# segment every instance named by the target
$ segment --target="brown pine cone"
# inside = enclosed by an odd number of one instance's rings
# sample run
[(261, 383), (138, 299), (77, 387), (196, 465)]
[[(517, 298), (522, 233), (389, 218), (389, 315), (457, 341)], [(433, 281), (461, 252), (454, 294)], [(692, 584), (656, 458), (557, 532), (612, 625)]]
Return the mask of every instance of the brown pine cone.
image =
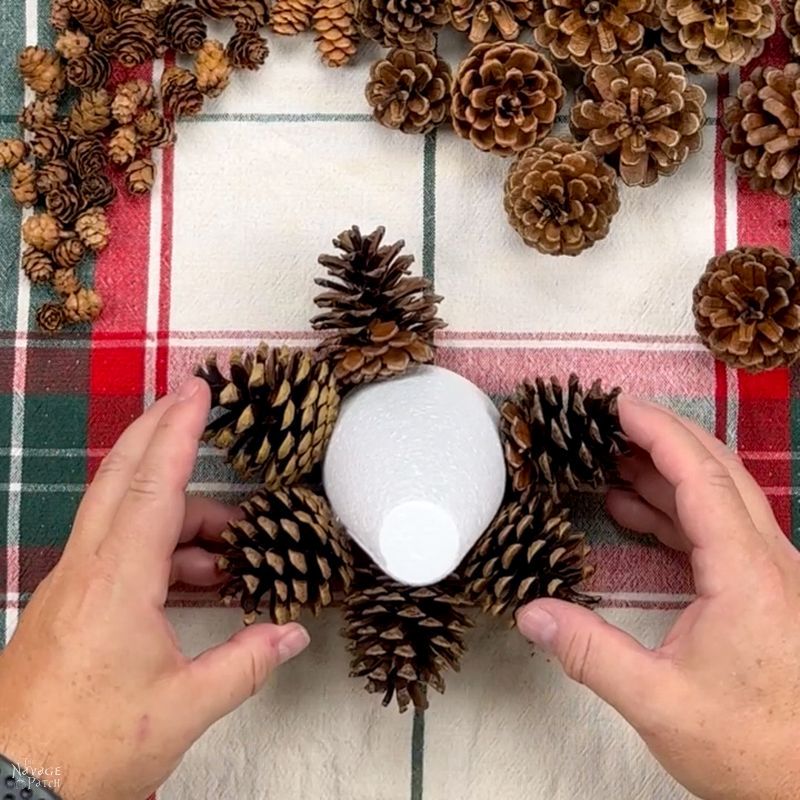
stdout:
[(87, 53), (91, 46), (91, 41), (88, 36), (81, 31), (76, 31), (66, 30), (59, 35), (55, 42), (55, 49), (64, 59), (69, 60), (78, 58)]
[(234, 18), (239, 9), (239, 0), (195, 0), (196, 7), (204, 14), (214, 19)]
[(111, 113), (111, 99), (106, 89), (96, 89), (82, 92), (78, 100), (71, 110), (69, 117), (69, 124), (72, 134), (76, 136), (88, 136), (103, 131), (110, 126), (112, 120)]
[(163, 74), (161, 84), (161, 90), (164, 107), (168, 114), (176, 118), (184, 116), (195, 116), (202, 111), (204, 100), (202, 92), (198, 89), (196, 77), (191, 71), (176, 66), (166, 68)]
[(633, 186), (651, 186), (660, 176), (673, 174), (689, 155), (700, 149), (705, 118), (704, 108), (706, 94), (702, 87), (689, 83), (683, 66), (666, 60), (661, 52), (653, 50), (640, 55), (632, 56), (614, 65), (596, 67), (585, 74), (585, 89), (582, 96), (587, 98), (573, 105), (570, 119), (572, 132), (579, 141), (585, 139), (584, 147), (602, 157), (615, 168), (625, 184)]
[(238, 32), (252, 32), (265, 27), (270, 17), (270, 13), (267, 0), (239, 0), (237, 11), (233, 18)]
[(793, 364), (800, 356), (800, 267), (795, 260), (770, 247), (740, 247), (711, 258), (694, 291), (693, 302), (696, 329), (703, 342), (719, 360), (754, 373)]
[(747, 80), (741, 82), (735, 97), (725, 98), (723, 122), (728, 134), (721, 147), (725, 156), (734, 163), (738, 174), (749, 179), (751, 187), (758, 191), (770, 191), (782, 196), (788, 196), (800, 190), (800, 140), (797, 135), (798, 114), (800, 114), (800, 64), (790, 62), (782, 69), (771, 67), (754, 69)]
[(607, 235), (611, 219), (620, 207), (614, 170), (592, 153), (581, 149), (573, 142), (551, 137), (521, 154), (511, 166), (506, 179), (504, 205), (511, 225), (527, 245), (549, 255), (576, 255)]
[(98, 51), (91, 51), (69, 61), (66, 68), (67, 81), (73, 86), (80, 89), (101, 89), (107, 84), (111, 74), (111, 64), (108, 57)]
[(122, 125), (130, 124), (139, 112), (152, 106), (155, 98), (155, 91), (153, 86), (150, 82), (140, 79), (136, 79), (119, 84), (116, 88), (111, 107), (111, 112), (114, 119)]
[(230, 38), (226, 50), (230, 62), (234, 68), (256, 70), (264, 64), (269, 52), (266, 39), (254, 31), (242, 31), (235, 34)]
[(141, 4), (141, 8), (145, 11), (156, 17), (162, 14), (172, 6), (177, 0), (142, 0)]
[(100, 173), (96, 173), (83, 180), (80, 186), (80, 191), (82, 200), (81, 209), (87, 209), (99, 206), (103, 207), (110, 204), (116, 196), (116, 190), (114, 186), (105, 174)]
[(47, 213), (30, 215), (23, 223), (22, 228), (23, 241), (30, 246), (41, 251), (50, 252), (54, 250), (62, 236), (62, 228), (59, 222), (51, 215)]
[(72, 18), (69, 9), (69, 0), (51, 0), (50, 7), (49, 21), (52, 28), (58, 32), (62, 32), (67, 29)]
[(68, 7), (71, 14), (87, 34), (97, 34), (111, 26), (112, 18), (109, 6), (104, 0), (69, 0)]
[(83, 137), (73, 141), (68, 158), (69, 163), (77, 175), (82, 179), (96, 173), (103, 172), (107, 164), (108, 159), (106, 148), (100, 139), (92, 137)]
[(86, 248), (94, 252), (99, 252), (107, 247), (110, 233), (110, 229), (106, 213), (100, 208), (92, 208), (80, 215), (75, 223), (75, 231)]
[(75, 234), (61, 240), (53, 252), (52, 255), (56, 266), (62, 269), (73, 269), (79, 265), (85, 254), (86, 248), (79, 238)]
[(372, 64), (370, 78), (366, 88), (366, 96), (376, 120), (386, 127), (400, 130), (405, 133), (426, 133), (445, 120), (449, 114), (453, 78), (448, 64), (433, 53), (396, 48), (388, 52), (385, 58)]
[(63, 297), (77, 294), (81, 288), (81, 284), (77, 277), (75, 270), (71, 268), (66, 269), (62, 268), (56, 270), (53, 274), (52, 281), (55, 292)]
[(377, 42), (384, 47), (400, 47), (433, 51), (436, 43), (436, 33), (450, 21), (450, 11), (447, 0), (357, 0), (356, 17), (363, 35)]
[(314, 0), (275, 0), (271, 12), (270, 25), (273, 31), (278, 34), (291, 36), (307, 30), (311, 27), (313, 12), (316, 4)]
[(27, 46), (20, 54), (18, 60), (18, 67), (25, 82), (35, 93), (47, 95), (60, 93), (65, 85), (65, 78), (61, 60), (58, 54), (42, 47), (34, 46)]
[(138, 147), (147, 149), (168, 147), (174, 143), (176, 138), (174, 125), (153, 108), (137, 116), (134, 127), (136, 131)]
[(26, 162), (20, 162), (13, 168), (11, 176), (11, 184), (10, 188), (12, 197), (17, 204), (26, 207), (31, 207), (37, 202), (38, 194), (36, 187), (36, 170), (33, 164)]
[(54, 266), (49, 254), (31, 247), (27, 247), (22, 256), (22, 268), (24, 273), (32, 283), (42, 284), (48, 283), (52, 280), (54, 272)]
[(165, 39), (170, 47), (180, 53), (189, 54), (194, 54), (201, 48), (207, 36), (207, 29), (203, 15), (196, 7), (185, 2), (176, 2), (166, 10), (161, 20), (161, 26)]
[(77, 292), (66, 297), (64, 301), (64, 312), (68, 320), (73, 323), (86, 322), (94, 322), (101, 314), (103, 307), (103, 303), (99, 294), (92, 289), (86, 288), (79, 288)]
[(452, 24), (455, 29), (461, 31), (468, 31), (468, 40), (474, 44), (501, 39), (507, 41), (517, 41), (521, 32), (521, 27), (529, 23), (534, 13), (533, 0), (451, 0), (452, 8)]
[(57, 124), (51, 124), (40, 128), (33, 136), (30, 143), (31, 153), (42, 162), (58, 159), (66, 153), (69, 142), (68, 138), (61, 126)]
[(57, 99), (57, 95), (49, 95), (37, 98), (25, 106), (19, 116), (18, 120), (20, 125), (27, 130), (32, 131), (36, 131), (43, 127), (56, 123), (58, 107)]
[(215, 97), (222, 93), (228, 85), (232, 71), (230, 62), (222, 44), (218, 40), (207, 39), (196, 55), (194, 68), (197, 80), (197, 87), (204, 95)]
[(115, 130), (109, 140), (108, 149), (109, 158), (115, 164), (119, 166), (124, 166), (128, 164), (135, 158), (137, 150), (137, 137), (134, 125), (122, 125)]
[(25, 142), (21, 139), (6, 139), (0, 141), (0, 169), (13, 169), (28, 155), (28, 148)]
[(155, 180), (155, 166), (153, 162), (150, 158), (144, 157), (131, 162), (126, 169), (126, 184), (129, 191), (134, 194), (146, 194), (151, 191)]
[(784, 33), (789, 40), (791, 51), (794, 56), (800, 56), (800, 3), (796, 0), (781, 0), (780, 5), (780, 10), (782, 15), (781, 22), (781, 27)]
[(49, 192), (66, 184), (74, 179), (68, 163), (64, 160), (55, 160), (41, 165), (38, 169), (36, 175), (36, 187), (39, 194), (45, 195)]
[(664, 0), (661, 12), (662, 33), (661, 38), (664, 49), (702, 72), (709, 73), (725, 72), (735, 67), (742, 67), (763, 53), (766, 39), (774, 33), (776, 26), (775, 12), (770, 0), (737, 0), (733, 2), (721, 2), (717, 0)]
[(42, 305), (37, 312), (36, 316), (37, 324), (42, 331), (46, 333), (55, 333), (61, 330), (67, 323), (67, 316), (65, 312), (64, 305), (60, 303), (48, 302)]
[(113, 35), (105, 45), (113, 52), (113, 57), (125, 67), (132, 68), (154, 59), (158, 54), (160, 36), (155, 19), (152, 15), (135, 6), (121, 5), (114, 13), (114, 22)]
[(82, 201), (81, 194), (75, 186), (70, 184), (67, 184), (62, 187), (53, 190), (46, 195), (45, 199), (45, 203), (47, 211), (60, 222), (66, 226), (76, 218), (82, 207)]
[(323, 63), (330, 67), (339, 67), (347, 63), (357, 53), (359, 34), (354, 18), (355, 8), (355, 0), (319, 0), (312, 18), (312, 27), (316, 34), (316, 46)]
[(525, 150), (543, 139), (551, 130), (557, 112), (563, 103), (564, 93), (562, 82), (546, 58), (527, 45), (511, 43), (485, 44), (476, 45), (461, 63), (454, 83), (451, 114), (454, 128), (461, 137), (469, 140), (479, 149), (506, 156)]

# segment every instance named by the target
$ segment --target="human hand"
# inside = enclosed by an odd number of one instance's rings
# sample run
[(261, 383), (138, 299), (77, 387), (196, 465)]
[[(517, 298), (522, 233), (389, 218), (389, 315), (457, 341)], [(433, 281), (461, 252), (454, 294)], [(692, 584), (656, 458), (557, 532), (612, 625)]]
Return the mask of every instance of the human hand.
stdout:
[(37, 768), (60, 768), (62, 800), (143, 800), (175, 769), (186, 750), (214, 722), (241, 704), (263, 684), (273, 668), (304, 650), (309, 635), (298, 625), (255, 625), (237, 633), (228, 641), (191, 660), (182, 654), (163, 610), (169, 584), (177, 580), (206, 586), (220, 581), (213, 556), (191, 541), (216, 535), (236, 511), (204, 499), (184, 497), (210, 403), (208, 386), (200, 379), (190, 379), (177, 393), (161, 399), (127, 429), (103, 463), (82, 502), (61, 560), (36, 590), (7, 649), (0, 656), (0, 750), (8, 759)]
[(800, 795), (800, 752), (796, 743), (800, 724), (800, 556), (783, 534), (761, 489), (734, 454), (702, 428), (661, 408), (623, 395), (619, 404), (622, 427), (638, 450), (621, 464), (623, 478), (631, 481), (633, 491), (611, 491), (606, 507), (620, 524), (636, 532), (653, 533), (666, 545), (690, 553), (697, 597), (680, 615), (660, 647), (651, 651), (586, 608), (550, 599), (537, 600), (517, 612), (519, 632), (556, 656), (568, 675), (614, 706), (636, 729), (660, 763), (683, 785), (704, 800), (796, 800)]

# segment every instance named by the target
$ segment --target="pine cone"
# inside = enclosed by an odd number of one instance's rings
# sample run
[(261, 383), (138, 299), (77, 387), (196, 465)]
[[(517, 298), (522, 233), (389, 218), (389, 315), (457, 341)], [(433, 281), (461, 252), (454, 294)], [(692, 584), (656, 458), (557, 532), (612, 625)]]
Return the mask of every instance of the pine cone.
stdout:
[(201, 48), (207, 36), (207, 29), (203, 15), (197, 8), (184, 2), (177, 2), (164, 13), (161, 22), (162, 30), (168, 44), (173, 49), (180, 53), (194, 54)]
[(351, 677), (367, 677), (367, 692), (383, 694), (383, 705), (387, 707), (394, 695), (401, 713), (412, 703), (416, 709), (428, 708), (427, 686), (443, 694), (445, 687), (443, 673), (448, 669), (458, 670), (464, 650), (464, 633), (471, 624), (464, 612), (467, 604), (459, 592), (457, 582), (451, 578), (432, 586), (412, 587), (401, 584), (384, 575), (374, 566), (357, 570), (352, 591), (345, 600), (345, 634), (352, 655)]
[(47, 95), (59, 93), (64, 89), (65, 79), (60, 56), (56, 53), (39, 46), (27, 46), (20, 54), (18, 60), (18, 67), (25, 82), (35, 93)]
[(254, 354), (233, 353), (230, 359), (230, 380), (222, 375), (213, 356), (197, 372), (212, 388), (212, 409), (219, 407), (221, 411), (207, 426), (204, 440), (228, 451), (228, 459), (243, 478), (261, 480), (269, 490), (291, 485), (307, 474), (321, 460), (338, 412), (339, 394), (328, 364), (324, 361), (315, 364), (311, 353), (301, 350), (271, 349), (263, 343)]
[(72, 294), (65, 298), (63, 307), (65, 315), (69, 321), (73, 323), (86, 322), (90, 323), (95, 321), (100, 315), (102, 311), (103, 305), (101, 298), (94, 290), (87, 288), (80, 288), (76, 293)]
[(436, 32), (450, 21), (450, 12), (447, 0), (356, 0), (356, 16), (363, 35), (377, 42), (384, 47), (403, 47), (411, 49), (434, 51), (436, 42)]
[(49, 20), (51, 27), (56, 31), (61, 32), (66, 30), (71, 20), (71, 14), (68, 7), (69, 0), (51, 0)]
[(111, 98), (105, 89), (83, 91), (70, 113), (69, 124), (72, 134), (76, 136), (88, 136), (103, 131), (111, 125)]
[(269, 52), (266, 39), (254, 31), (243, 31), (235, 34), (230, 38), (226, 50), (230, 62), (234, 68), (256, 70), (264, 64)]
[(531, 20), (534, 10), (532, 0), (452, 0), (452, 24), (455, 29), (461, 31), (468, 31), (468, 40), (474, 44), (501, 39), (507, 41), (515, 41), (519, 38), (521, 27)]
[(25, 142), (20, 139), (6, 139), (0, 141), (0, 169), (14, 169), (28, 155), (28, 148)]
[(113, 163), (119, 166), (124, 166), (128, 164), (135, 158), (137, 150), (137, 135), (134, 125), (121, 125), (114, 132), (110, 138), (108, 146), (109, 157)]
[(43, 126), (37, 131), (34, 134), (30, 144), (30, 148), (33, 155), (41, 161), (45, 162), (58, 159), (66, 153), (69, 144), (67, 135), (59, 125), (55, 124)]
[(11, 180), (11, 194), (15, 202), (20, 205), (26, 207), (31, 207), (37, 202), (38, 194), (36, 187), (36, 171), (33, 164), (26, 162), (19, 162), (12, 171)]
[(430, 282), (426, 278), (410, 275), (411, 255), (398, 256), (405, 243), (401, 240), (392, 245), (381, 245), (385, 230), (382, 226), (363, 237), (358, 227), (354, 226), (332, 241), (341, 254), (320, 256), (319, 263), (326, 268), (331, 278), (316, 278), (315, 283), (327, 290), (315, 298), (316, 305), (325, 311), (311, 320), (314, 330), (326, 332), (317, 352), (335, 364), (334, 375), (341, 383), (353, 385), (399, 374), (415, 363), (430, 363), (433, 359), (433, 333), (445, 325), (437, 316), (437, 305), (441, 298), (433, 293)]
[(97, 173), (85, 178), (80, 186), (80, 190), (82, 201), (81, 209), (88, 209), (92, 207), (103, 206), (107, 206), (113, 201), (116, 196), (116, 189), (109, 179), (103, 174)]
[(48, 333), (55, 333), (61, 330), (67, 322), (67, 319), (64, 307), (62, 303), (47, 302), (42, 305), (37, 312), (36, 316), (37, 324), (42, 331)]
[(725, 72), (735, 67), (742, 67), (763, 53), (766, 39), (776, 30), (775, 12), (770, 0), (664, 0), (661, 12), (662, 33), (661, 38), (664, 49), (702, 72), (709, 73)]
[(91, 41), (88, 36), (81, 31), (64, 30), (56, 39), (55, 44), (56, 51), (65, 59), (69, 60), (78, 58), (87, 53), (91, 46)]
[(111, 26), (112, 20), (110, 9), (105, 0), (69, 0), (68, 6), (71, 14), (87, 34), (97, 34)]
[(58, 107), (56, 95), (49, 95), (37, 98), (25, 106), (18, 119), (20, 125), (27, 130), (32, 131), (36, 131), (45, 126), (53, 124), (56, 122)]
[(376, 120), (386, 127), (400, 130), (405, 133), (426, 133), (448, 118), (451, 100), (452, 74), (448, 64), (433, 53), (396, 48), (392, 50), (381, 60), (374, 63), (370, 71), (370, 80), (366, 88), (366, 96)]
[(239, 0), (195, 0), (196, 7), (204, 14), (214, 19), (223, 19), (228, 18), (233, 19), (239, 9)]
[(75, 230), (82, 243), (90, 250), (98, 253), (107, 247), (110, 233), (110, 229), (106, 213), (100, 208), (92, 208), (80, 215), (75, 223)]
[(23, 241), (30, 246), (39, 250), (47, 252), (54, 250), (62, 235), (62, 229), (60, 223), (51, 215), (47, 213), (30, 215), (23, 223), (22, 228)]
[(800, 189), (800, 143), (797, 136), (798, 115), (800, 111), (800, 64), (789, 63), (782, 69), (770, 67), (754, 69), (749, 78), (739, 85), (736, 97), (726, 98), (723, 119), (728, 135), (722, 146), (725, 156), (735, 164), (739, 175), (748, 178), (753, 189), (760, 191), (771, 191), (782, 196), (788, 196)]
[(615, 171), (596, 156), (570, 141), (549, 137), (538, 146), (528, 149), (511, 165), (505, 183), (504, 206), (510, 223), (527, 245), (549, 255), (577, 255), (607, 235), (611, 219), (620, 208)]
[(53, 286), (56, 293), (63, 297), (77, 294), (81, 290), (81, 285), (74, 269), (57, 269), (54, 273), (52, 279)]
[(501, 407), (501, 434), (504, 441), (506, 460), (514, 490), (521, 493), (532, 486), (536, 491), (549, 492), (554, 502), (560, 502), (561, 497), (569, 490), (593, 490), (605, 486), (616, 477), (616, 458), (627, 451), (626, 439), (620, 428), (617, 406), (618, 387), (607, 393), (603, 391), (599, 380), (594, 382), (588, 392), (582, 388), (576, 375), (570, 375), (566, 392), (554, 376), (549, 382), (537, 377), (534, 383), (522, 382)]
[(62, 239), (56, 247), (52, 254), (56, 266), (61, 269), (73, 269), (78, 266), (85, 255), (86, 249), (81, 240), (76, 235), (72, 235), (68, 238)]
[(800, 2), (797, 0), (781, 0), (780, 5), (780, 9), (782, 16), (781, 27), (784, 33), (789, 40), (791, 52), (795, 57), (800, 55)]
[(319, 0), (312, 19), (312, 25), (316, 35), (315, 41), (323, 63), (330, 67), (339, 67), (349, 62), (358, 50), (359, 33), (354, 19), (355, 9), (355, 0)]
[(270, 16), (267, 0), (239, 0), (237, 7), (237, 12), (234, 14), (233, 19), (238, 32), (253, 32), (266, 26)]
[(114, 119), (122, 125), (130, 124), (139, 112), (152, 106), (155, 96), (154, 86), (150, 82), (140, 79), (136, 79), (122, 83), (117, 86), (111, 107), (111, 112)]
[(153, 16), (140, 8), (134, 6), (122, 5), (114, 13), (115, 20), (112, 35), (106, 45), (113, 53), (113, 57), (121, 63), (124, 67), (133, 68), (157, 57), (158, 53), (160, 35)]
[(694, 291), (693, 302), (696, 328), (703, 342), (719, 360), (753, 373), (793, 364), (800, 356), (800, 267), (795, 260), (770, 247), (740, 247), (711, 258)]
[(110, 79), (111, 73), (111, 64), (108, 57), (98, 51), (91, 51), (69, 61), (66, 70), (66, 79), (73, 86), (80, 89), (102, 89)]
[(82, 180), (94, 174), (101, 173), (105, 170), (108, 159), (106, 149), (100, 139), (92, 137), (75, 139), (70, 149), (68, 161), (75, 172)]
[(127, 166), (125, 177), (128, 190), (134, 194), (146, 194), (151, 191), (155, 180), (155, 166), (151, 158), (143, 157), (132, 162)]
[(178, 67), (168, 67), (163, 74), (161, 84), (161, 90), (164, 107), (168, 114), (176, 118), (184, 116), (195, 116), (202, 111), (204, 100), (202, 92), (198, 89), (197, 80), (194, 74), (188, 70)]
[(315, 5), (315, 0), (275, 0), (272, 9), (270, 23), (272, 29), (276, 34), (292, 36), (307, 30), (311, 27), (312, 17)]
[(196, 86), (204, 95), (215, 97), (222, 93), (228, 85), (231, 76), (232, 68), (224, 47), (219, 41), (208, 39), (195, 56), (195, 72), (197, 80)]
[(65, 184), (64, 186), (54, 189), (45, 196), (46, 211), (64, 225), (68, 225), (75, 219), (82, 208), (82, 199), (81, 194), (77, 188), (71, 184)]
[(55, 160), (41, 165), (36, 174), (36, 187), (39, 194), (45, 195), (54, 189), (61, 187), (73, 180), (72, 172), (68, 164), (65, 160)]
[(54, 272), (54, 266), (49, 254), (35, 249), (31, 247), (25, 249), (22, 258), (22, 267), (23, 271), (30, 281), (34, 283), (41, 284), (48, 283), (52, 280)]
[(170, 8), (177, 0), (142, 0), (141, 4), (141, 8), (145, 11), (156, 17), (162, 14)]
[(147, 149), (168, 147), (173, 144), (176, 136), (174, 126), (158, 112), (154, 109), (150, 109), (140, 114), (136, 119), (135, 124), (138, 145)]
[(625, 184), (633, 186), (650, 186), (662, 175), (672, 175), (690, 154), (700, 149), (705, 118), (704, 105), (707, 95), (702, 88), (688, 82), (684, 69), (681, 65), (669, 61), (658, 51), (649, 51), (641, 55), (633, 56), (615, 65), (596, 67), (585, 74), (585, 99), (572, 105), (571, 128), (578, 140), (586, 139), (585, 148), (602, 157), (615, 168)]
[(505, 156), (525, 150), (541, 140), (549, 133), (564, 98), (564, 90), (560, 79), (546, 58), (527, 45), (508, 43), (490, 44), (475, 45), (461, 64), (454, 83), (452, 105), (452, 121), (456, 132), (482, 150)]
[(315, 615), (323, 608), (331, 604), (334, 592), (349, 589), (353, 572), (349, 541), (336, 521), (326, 500), (306, 487), (296, 486), (274, 491), (260, 490), (241, 506), (245, 518), (230, 523), (222, 538), (229, 546), (218, 561), (219, 568), (229, 573), (231, 577), (222, 588), (221, 595), (229, 603), (236, 598), (245, 613), (245, 625), (256, 621), (262, 599), (268, 601), (270, 619), (277, 624), (284, 624), (299, 617), (302, 609), (308, 607)]

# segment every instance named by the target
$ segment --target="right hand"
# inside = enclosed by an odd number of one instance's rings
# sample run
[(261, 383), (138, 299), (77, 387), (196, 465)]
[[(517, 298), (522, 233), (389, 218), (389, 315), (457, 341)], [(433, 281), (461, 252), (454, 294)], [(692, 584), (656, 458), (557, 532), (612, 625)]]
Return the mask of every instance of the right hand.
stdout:
[(557, 657), (567, 674), (611, 704), (636, 729), (664, 768), (689, 790), (705, 800), (798, 800), (800, 789), (800, 556), (781, 530), (761, 489), (734, 454), (700, 427), (657, 406), (622, 395), (619, 408), (622, 427), (638, 450), (622, 463), (623, 477), (631, 482), (633, 491), (611, 491), (607, 508), (620, 524), (636, 532), (655, 534), (665, 545), (690, 553), (697, 597), (680, 615), (661, 645), (651, 651), (586, 608), (551, 599), (537, 600), (517, 612), (519, 632)]

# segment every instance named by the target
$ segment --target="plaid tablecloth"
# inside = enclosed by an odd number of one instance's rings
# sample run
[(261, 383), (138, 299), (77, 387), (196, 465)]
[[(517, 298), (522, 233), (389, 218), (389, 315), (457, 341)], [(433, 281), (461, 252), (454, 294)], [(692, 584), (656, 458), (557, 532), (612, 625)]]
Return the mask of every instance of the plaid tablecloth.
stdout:
[[(317, 63), (310, 38), (271, 39), (272, 56), (260, 74), (237, 75), (230, 90), (198, 119), (180, 126), (177, 149), (158, 157), (159, 181), (151, 199), (120, 198), (111, 211), (114, 239), (90, 267), (108, 308), (97, 326), (48, 339), (36, 333), (32, 313), (45, 295), (20, 278), (20, 214), (0, 185), (0, 471), (3, 603), (0, 631), (7, 641), (27, 598), (58, 557), (86, 480), (125, 426), (150, 402), (184, 377), (203, 353), (269, 341), (308, 343), (317, 254), (346, 226), (387, 224), (389, 237), (403, 238), (445, 298), (441, 311), (451, 327), (440, 336), (439, 363), (467, 376), (493, 395), (505, 394), (524, 375), (577, 372), (661, 401), (707, 426), (737, 449), (766, 490), (783, 525), (798, 537), (797, 472), (800, 435), (797, 374), (782, 370), (754, 378), (715, 363), (694, 336), (689, 294), (708, 257), (738, 243), (797, 249), (797, 203), (753, 193), (735, 177), (719, 152), (721, 104), (740, 76), (704, 81), (709, 97), (705, 147), (677, 175), (648, 190), (622, 189), (622, 208), (607, 239), (576, 259), (545, 258), (521, 245), (502, 214), (502, 181), (507, 162), (478, 152), (446, 130), (424, 137), (406, 137), (371, 123), (362, 93), (372, 52), (367, 47), (354, 67), (331, 72)], [(349, 678), (335, 611), (312, 623), (313, 650), (278, 676), (263, 693), (203, 738), (159, 796), (173, 800), (241, 796), (380, 800), (517, 797), (604, 800), (685, 798), (615, 715), (500, 625), (482, 624), (472, 636), (463, 671), (423, 717), (386, 710)], [(595, 500), (586, 500), (575, 512), (592, 536), (598, 568), (593, 590), (602, 594), (605, 615), (652, 643), (692, 592), (685, 560), (614, 530)], [(51, 41), (45, 0), (0, 0), (0, 136), (12, 135), (24, 94), (12, 63), (24, 43)], [(188, 650), (200, 650), (238, 628), (238, 613), (216, 608), (212, 595), (185, 593), (174, 596), (171, 616)], [(203, 450), (191, 490), (239, 497), (248, 487), (231, 486), (231, 474), (216, 453)], [(444, 50), (454, 64), (465, 48), (462, 41), (447, 39)], [(776, 62), (786, 56), (778, 36), (763, 60)]]

